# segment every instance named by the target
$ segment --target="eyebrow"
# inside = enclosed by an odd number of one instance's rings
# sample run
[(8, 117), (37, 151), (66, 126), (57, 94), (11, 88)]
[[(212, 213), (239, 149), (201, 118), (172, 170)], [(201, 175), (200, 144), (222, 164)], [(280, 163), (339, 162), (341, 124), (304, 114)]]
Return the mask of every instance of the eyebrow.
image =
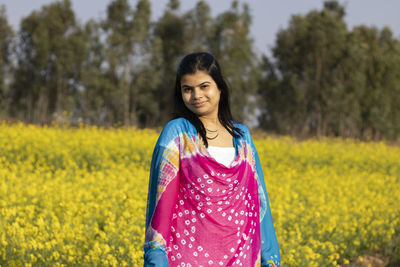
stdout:
[[(193, 87), (185, 84), (180, 86), (182, 87), (180, 88), (191, 88)], [(207, 83), (210, 84), (210, 82), (208, 81), (204, 81), (206, 82), (203, 82), (197, 85), (198, 86), (200, 86)]]

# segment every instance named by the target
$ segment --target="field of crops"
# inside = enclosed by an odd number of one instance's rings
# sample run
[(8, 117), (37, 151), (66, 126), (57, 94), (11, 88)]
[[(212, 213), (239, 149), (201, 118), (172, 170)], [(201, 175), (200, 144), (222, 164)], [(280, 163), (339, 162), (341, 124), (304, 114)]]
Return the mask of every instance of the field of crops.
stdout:
[[(84, 126), (76, 128), (26, 126), (20, 124), (8, 125), (0, 122), (0, 266), (142, 266), (142, 246), (144, 235), (145, 211), (150, 161), (158, 133), (152, 130), (141, 130), (107, 129)], [(390, 256), (392, 261), (400, 258), (399, 238), (400, 234), (400, 148), (382, 143), (363, 143), (352, 140), (328, 139), (298, 142), (288, 137), (273, 138), (267, 137), (254, 140), (261, 159), (282, 258), (282, 266), (338, 266), (350, 263), (361, 255), (376, 252)]]

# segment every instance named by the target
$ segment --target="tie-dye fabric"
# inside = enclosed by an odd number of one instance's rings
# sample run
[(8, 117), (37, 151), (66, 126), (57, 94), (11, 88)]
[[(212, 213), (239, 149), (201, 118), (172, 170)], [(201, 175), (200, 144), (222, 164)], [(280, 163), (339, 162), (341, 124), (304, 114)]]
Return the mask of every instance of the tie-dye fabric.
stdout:
[(243, 131), (244, 137), (233, 138), (236, 154), (234, 161), (228, 167), (216, 161), (209, 153), (205, 146), (200, 143), (195, 127), (187, 119), (179, 118), (169, 122), (163, 130), (158, 140), (153, 153), (150, 175), (148, 200), (147, 204), (144, 266), (280, 266), (279, 249), (272, 221), (269, 204), (258, 156), (248, 130), (244, 125), (238, 123), (234, 125)]

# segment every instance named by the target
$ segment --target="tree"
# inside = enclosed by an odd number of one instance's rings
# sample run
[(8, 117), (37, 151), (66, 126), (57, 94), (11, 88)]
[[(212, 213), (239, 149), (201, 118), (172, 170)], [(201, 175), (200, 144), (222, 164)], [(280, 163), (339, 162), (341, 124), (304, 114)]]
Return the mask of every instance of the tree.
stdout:
[(138, 126), (143, 127), (154, 127), (159, 125), (159, 120), (162, 112), (159, 108), (160, 98), (159, 89), (165, 86), (162, 79), (164, 72), (165, 72), (164, 68), (162, 53), (162, 41), (158, 37), (154, 37), (149, 42), (146, 52), (147, 56), (146, 59), (135, 74), (133, 86), (137, 88), (137, 106)]
[(264, 129), (271, 131), (282, 132), (290, 132), (296, 124), (299, 114), (303, 114), (305, 111), (300, 109), (304, 106), (301, 104), (304, 100), (301, 94), (296, 95), (295, 87), (293, 83), (293, 80), (289, 74), (282, 77), (279, 76), (274, 65), (268, 57), (264, 55), (258, 68), (263, 71), (260, 74), (259, 83), (257, 87), (259, 96), (260, 96), (259, 107), (261, 110), (259, 118), (259, 126)]
[(220, 63), (228, 83), (231, 89), (231, 101), (232, 112), (235, 118), (239, 120), (249, 119), (254, 110), (255, 104), (252, 98), (256, 94), (256, 89), (258, 76), (258, 72), (256, 68), (257, 62), (252, 46), (253, 41), (250, 35), (251, 16), (248, 4), (243, 4), (241, 10), (237, 1), (233, 1), (231, 9), (218, 15), (214, 21), (211, 42), (211, 51), (216, 57)]
[(210, 51), (211, 49), (210, 45), (212, 36), (212, 25), (213, 21), (210, 12), (210, 8), (208, 4), (203, 0), (199, 0), (196, 5), (193, 9), (188, 11), (184, 16), (185, 24), (185, 31), (184, 35), (187, 42), (186, 50), (189, 52), (200, 51)]
[[(136, 52), (139, 56), (137, 58), (139, 62), (144, 61), (144, 63), (136, 64), (138, 71), (135, 73), (136, 77), (145, 64), (144, 64), (145, 60), (143, 56), (146, 52), (148, 48), (147, 43), (149, 38), (150, 23), (151, 11), (150, 2), (147, 0), (139, 0), (136, 7), (134, 14), (133, 27), (133, 32), (134, 42), (136, 46)], [(139, 91), (141, 88), (138, 83), (133, 84), (133, 89), (132, 106), (130, 118), (134, 120), (134, 125), (137, 125), (137, 112), (139, 104)]]
[(13, 99), (13, 109), (14, 113), (19, 107), (26, 111), (23, 117), (33, 122), (45, 123), (49, 122), (49, 114), (53, 115), (55, 119), (59, 118), (63, 110), (73, 111), (75, 104), (76, 85), (79, 78), (80, 66), (83, 59), (84, 51), (82, 40), (82, 33), (75, 20), (75, 16), (69, 0), (65, 0), (42, 7), (41, 12), (34, 11), (27, 17), (22, 20), (19, 34), (20, 40), (17, 58), (18, 62), (15, 81), (13, 85), (14, 90)]
[(8, 97), (10, 93), (9, 90), (9, 82), (6, 81), (10, 79), (12, 65), (10, 56), (13, 43), (13, 38), (14, 34), (12, 29), (8, 23), (5, 6), (3, 4), (0, 8), (0, 115), (6, 115), (8, 107)]
[(177, 67), (179, 61), (185, 53), (187, 44), (185, 37), (185, 21), (180, 14), (179, 8), (180, 4), (179, 0), (170, 0), (162, 17), (154, 25), (154, 36), (158, 41), (161, 46), (161, 53), (162, 57), (161, 61), (163, 64), (162, 69), (163, 69), (161, 78), (162, 82), (156, 90), (157, 94), (159, 97), (158, 103), (159, 103), (160, 116), (158, 120), (161, 124), (165, 124), (171, 117), (172, 111), (173, 91)]
[(346, 10), (335, 1), (327, 1), (321, 11), (314, 10), (305, 15), (292, 15), (289, 27), (280, 31), (273, 52), (276, 62), (272, 63), (269, 59), (264, 58), (261, 68), (263, 72), (260, 81), (260, 93), (265, 103), (260, 122), (265, 129), (275, 129), (278, 133), (325, 135), (329, 135), (353, 137), (394, 138), (399, 135), (399, 76), (400, 64), (399, 41), (394, 39), (390, 30), (385, 27), (381, 32), (373, 27), (360, 26), (349, 32), (343, 18)]
[[(302, 132), (312, 131), (318, 136), (325, 135), (330, 132), (330, 123), (336, 120), (335, 101), (340, 100), (344, 92), (341, 87), (337, 87), (336, 75), (336, 71), (340, 69), (341, 63), (346, 50), (347, 27), (343, 19), (344, 11), (335, 1), (327, 1), (322, 11), (311, 11), (306, 16), (298, 15), (293, 16), (287, 29), (282, 30), (278, 33), (276, 45), (273, 50), (274, 56), (277, 60), (277, 67), (282, 75), (286, 79), (290, 80), (293, 87), (296, 106), (298, 112), (296, 120), (306, 123), (301, 127), (289, 127), (291, 131)], [(285, 88), (277, 87), (278, 90), (285, 90)]]
[(122, 93), (123, 105), (116, 101), (116, 109), (119, 105), (124, 107), (123, 114), (125, 126), (129, 126), (132, 121), (136, 126), (137, 91), (134, 87), (133, 94), (133, 104), (131, 109), (131, 89), (133, 74), (135, 66), (135, 56), (138, 56), (137, 52), (141, 45), (148, 37), (148, 33), (150, 21), (150, 4), (148, 0), (139, 0), (136, 7), (136, 10), (132, 10), (127, 0), (115, 0), (108, 5), (107, 10), (107, 17), (104, 23), (104, 28), (106, 35), (109, 67), (117, 83), (117, 91)]
[(90, 124), (96, 124), (103, 125), (112, 120), (112, 119), (106, 116), (111, 114), (111, 112), (106, 112), (112, 109), (112, 92), (115, 86), (109, 76), (105, 67), (107, 61), (107, 57), (104, 43), (102, 40), (102, 32), (100, 23), (90, 19), (86, 24), (84, 28), (84, 32), (86, 47), (84, 60), (82, 63), (82, 67), (80, 83), (81, 90), (79, 92), (77, 104), (85, 123)]
[(363, 66), (363, 68), (358, 67), (364, 74), (364, 81), (362, 93), (360, 97), (360, 105), (362, 122), (361, 129), (361, 133), (366, 137), (371, 137), (377, 139), (384, 137), (389, 138), (394, 138), (399, 135), (400, 116), (399, 109), (400, 77), (399, 73), (400, 69), (400, 42), (394, 39), (389, 28), (385, 28), (381, 31), (374, 27), (359, 26), (354, 29), (353, 36), (359, 44), (359, 49), (363, 56), (358, 62), (358, 66)]

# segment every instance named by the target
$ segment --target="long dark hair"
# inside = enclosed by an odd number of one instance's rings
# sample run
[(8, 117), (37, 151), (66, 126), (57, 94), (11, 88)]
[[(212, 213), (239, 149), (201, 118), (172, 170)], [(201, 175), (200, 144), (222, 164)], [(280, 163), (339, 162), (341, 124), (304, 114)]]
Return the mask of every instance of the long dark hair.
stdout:
[(206, 130), (201, 120), (191, 111), (186, 107), (183, 101), (181, 91), (181, 77), (187, 74), (193, 74), (197, 71), (203, 71), (212, 77), (221, 92), (218, 108), (218, 117), (219, 121), (228, 131), (232, 136), (236, 137), (243, 136), (242, 132), (239, 128), (235, 127), (232, 123), (233, 118), (231, 113), (229, 101), (229, 89), (223, 77), (219, 64), (212, 54), (205, 52), (196, 52), (187, 55), (182, 59), (178, 67), (174, 92), (174, 108), (173, 117), (176, 118), (182, 117), (187, 119), (195, 126), (203, 141), (206, 147), (208, 147), (208, 142), (206, 136)]

